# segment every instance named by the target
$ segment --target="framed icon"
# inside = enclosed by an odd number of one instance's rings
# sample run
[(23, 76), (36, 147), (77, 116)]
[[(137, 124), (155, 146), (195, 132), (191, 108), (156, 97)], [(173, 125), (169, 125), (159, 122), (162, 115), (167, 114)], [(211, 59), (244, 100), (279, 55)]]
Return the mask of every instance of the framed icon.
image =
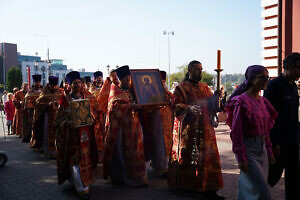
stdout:
[(141, 105), (164, 105), (168, 103), (166, 97), (165, 91), (162, 82), (160, 74), (158, 69), (133, 69), (129, 71), (131, 71), (132, 81), (134, 89), (135, 94), (137, 99), (137, 103)]
[(76, 128), (84, 126), (91, 126), (93, 123), (92, 117), (90, 109), (90, 103), (89, 99), (80, 99), (76, 100), (72, 100), (71, 103), (72, 120), (74, 123), (74, 127)]

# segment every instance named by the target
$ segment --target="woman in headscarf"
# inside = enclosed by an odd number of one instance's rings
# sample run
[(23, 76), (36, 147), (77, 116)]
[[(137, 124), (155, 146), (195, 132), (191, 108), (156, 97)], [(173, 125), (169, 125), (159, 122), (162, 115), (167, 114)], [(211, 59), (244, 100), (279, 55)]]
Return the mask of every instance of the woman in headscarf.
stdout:
[(239, 181), (238, 199), (241, 200), (253, 199), (262, 200), (271, 200), (271, 196), (269, 186), (267, 182), (268, 170), (268, 160), (271, 165), (274, 161), (274, 156), (271, 148), (271, 144), (269, 136), (269, 131), (273, 126), (276, 118), (278, 114), (267, 99), (261, 96), (260, 95), (260, 91), (266, 89), (269, 78), (268, 72), (265, 67), (258, 65), (248, 66), (245, 75), (246, 79), (234, 92), (229, 99), (225, 108), (228, 114), (227, 123), (230, 126), (231, 130), (230, 136), (233, 144), (232, 149), (236, 156), (238, 164), (240, 170)]

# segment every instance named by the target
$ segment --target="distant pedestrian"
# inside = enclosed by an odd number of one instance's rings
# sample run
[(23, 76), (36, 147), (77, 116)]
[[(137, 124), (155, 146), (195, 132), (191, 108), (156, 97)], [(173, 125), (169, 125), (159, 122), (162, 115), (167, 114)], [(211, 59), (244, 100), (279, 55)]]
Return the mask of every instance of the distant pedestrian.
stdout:
[(266, 90), (269, 77), (267, 69), (265, 67), (258, 65), (248, 66), (245, 74), (246, 80), (237, 88), (228, 101), (225, 108), (228, 114), (227, 123), (231, 129), (232, 150), (236, 155), (237, 160), (240, 171), (239, 179), (238, 200), (271, 200), (271, 196), (268, 183), (267, 184), (268, 168), (268, 161), (274, 164), (274, 156), (271, 148), (271, 144), (269, 136), (269, 130), (273, 127), (276, 118), (278, 114), (267, 99), (259, 95), (260, 90)]
[(7, 95), (8, 97), (8, 101), (5, 102), (4, 110), (5, 110), (7, 122), (8, 134), (8, 135), (12, 135), (12, 123), (15, 110), (15, 109), (12, 99), (13, 99), (13, 95), (12, 93), (8, 93)]
[[(12, 126), (12, 133), (13, 135), (16, 134), (17, 130), (16, 131), (17, 127), (17, 119), (15, 114), (13, 119)], [(19, 90), (16, 86), (14, 89), (13, 87), (13, 95)], [(16, 112), (16, 107), (15, 110)]]
[(16, 87), (14, 88), (13, 89), (13, 94), (14, 94), (20, 89)]
[(2, 96), (2, 100), (3, 106), (5, 103), (8, 99), (8, 91), (6, 90), (5, 89)]
[(23, 132), (23, 117), (24, 99), (26, 94), (28, 90), (28, 83), (23, 83), (22, 85), (22, 89), (15, 92), (14, 95), (13, 100), (16, 110), (15, 108), (14, 124), (15, 134), (20, 138), (22, 138)]
[(278, 112), (279, 115), (275, 123), (274, 127), (270, 132), (270, 136), (274, 153), (276, 157), (276, 164), (270, 167), (270, 171), (268, 180), (270, 185), (274, 186), (281, 177), (284, 168), (285, 170), (285, 193), (286, 199), (300, 199), (299, 188), (300, 190), (299, 177), (299, 137), (298, 112), (299, 100), (298, 89), (295, 81), (299, 79), (300, 75), (300, 53), (293, 53), (284, 58), (284, 71), (282, 75), (270, 81), (267, 89), (264, 95), (271, 103)]
[(8, 99), (8, 95), (7, 97), (8, 91), (6, 90), (4, 90), (2, 97), (1, 101), (0, 99), (1, 110), (2, 108), (5, 115), (5, 110), (3, 108), (5, 104), (5, 103)]

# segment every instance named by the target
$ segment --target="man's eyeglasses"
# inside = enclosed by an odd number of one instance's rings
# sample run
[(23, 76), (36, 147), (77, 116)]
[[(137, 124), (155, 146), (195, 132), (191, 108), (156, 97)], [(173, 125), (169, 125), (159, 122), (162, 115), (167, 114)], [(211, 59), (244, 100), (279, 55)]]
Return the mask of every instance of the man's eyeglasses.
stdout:
[(270, 77), (269, 76), (265, 76), (257, 75), (259, 76), (255, 76), (261, 79), (262, 81), (266, 81), (270, 80)]

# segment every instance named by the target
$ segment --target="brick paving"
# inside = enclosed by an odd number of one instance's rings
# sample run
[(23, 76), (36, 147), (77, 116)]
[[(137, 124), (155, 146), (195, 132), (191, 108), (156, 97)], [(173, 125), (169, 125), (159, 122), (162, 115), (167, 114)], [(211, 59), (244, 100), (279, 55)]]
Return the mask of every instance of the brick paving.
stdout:
[[(5, 152), (8, 156), (9, 161), (5, 167), (0, 169), (0, 199), (7, 200), (15, 200), (28, 199), (32, 200), (39, 199), (43, 200), (54, 199), (79, 199), (75, 191), (69, 183), (65, 183), (61, 186), (57, 185), (56, 168), (56, 161), (47, 159), (41, 154), (32, 151), (27, 143), (22, 143), (19, 139), (14, 136), (9, 136), (4, 141), (3, 134), (2, 123), (0, 118), (0, 151)], [(188, 193), (178, 192), (168, 190), (165, 180), (158, 176), (149, 168), (147, 172), (149, 180), (149, 186), (146, 188), (130, 188), (110, 185), (109, 182), (100, 178), (100, 166), (95, 172), (97, 178), (95, 182), (91, 187), (91, 199), (108, 199), (112, 200), (116, 199), (120, 200), (125, 199), (145, 199), (150, 200), (169, 199), (173, 200), (186, 199), (200, 199), (204, 199), (201, 195)], [(227, 126), (221, 124), (216, 130), (218, 144), (221, 160), (224, 183), (224, 189), (220, 190), (220, 194), (224, 195), (228, 200), (232, 200), (236, 199), (237, 193), (239, 171), (233, 154), (231, 151), (231, 142), (229, 136), (229, 130)], [(283, 178), (271, 191), (273, 199), (280, 200), (284, 199), (284, 191)]]

